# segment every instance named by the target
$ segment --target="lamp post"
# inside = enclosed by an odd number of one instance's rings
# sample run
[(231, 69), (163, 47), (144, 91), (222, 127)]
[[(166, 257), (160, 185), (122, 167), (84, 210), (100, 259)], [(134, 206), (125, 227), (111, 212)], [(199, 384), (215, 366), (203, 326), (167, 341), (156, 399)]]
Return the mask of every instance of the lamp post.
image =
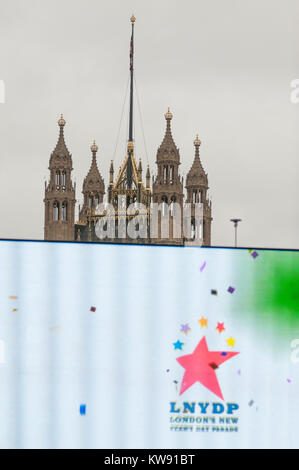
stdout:
[(234, 223), (235, 233), (235, 247), (237, 247), (237, 231), (238, 223), (242, 221), (242, 219), (238, 219), (237, 218), (233, 219), (230, 219), (230, 221)]

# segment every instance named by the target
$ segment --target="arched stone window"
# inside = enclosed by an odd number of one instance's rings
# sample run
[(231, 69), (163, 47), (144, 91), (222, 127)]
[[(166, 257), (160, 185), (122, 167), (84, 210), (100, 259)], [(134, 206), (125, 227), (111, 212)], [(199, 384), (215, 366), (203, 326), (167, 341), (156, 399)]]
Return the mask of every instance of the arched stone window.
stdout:
[(57, 187), (57, 189), (59, 188), (60, 184), (60, 172), (58, 169), (56, 172), (55, 179), (55, 183)]
[(90, 195), (89, 198), (89, 208), (91, 209), (93, 205), (93, 196)]
[(203, 225), (204, 221), (200, 221), (199, 230), (199, 237), (202, 241), (203, 237)]
[(167, 180), (167, 165), (164, 165), (163, 170), (163, 179), (165, 183)]
[(95, 207), (97, 207), (99, 203), (99, 195), (97, 194), (96, 193), (94, 203)]
[(174, 165), (170, 166), (170, 183), (173, 184), (174, 180), (174, 166), (172, 166)]
[(59, 219), (59, 204), (56, 200), (53, 205), (53, 219), (54, 221), (58, 221)]
[(67, 202), (63, 202), (62, 205), (62, 220), (65, 221), (67, 220)]
[(66, 183), (66, 173), (65, 169), (62, 173), (62, 185), (65, 189)]
[(174, 213), (174, 203), (176, 202), (176, 198), (177, 197), (173, 196), (171, 198), (170, 207), (170, 211), (172, 217)]
[(167, 210), (168, 200), (167, 196), (163, 195), (165, 196), (162, 196), (162, 214), (164, 217), (167, 213)]
[(201, 203), (202, 201), (202, 193), (200, 190), (199, 193), (198, 200), (199, 198), (198, 202)]
[(191, 239), (194, 239), (196, 234), (195, 227), (195, 220), (193, 217), (191, 220)]
[(193, 190), (192, 198), (192, 202), (195, 203), (197, 202), (196, 198), (197, 194), (197, 191), (195, 190)]

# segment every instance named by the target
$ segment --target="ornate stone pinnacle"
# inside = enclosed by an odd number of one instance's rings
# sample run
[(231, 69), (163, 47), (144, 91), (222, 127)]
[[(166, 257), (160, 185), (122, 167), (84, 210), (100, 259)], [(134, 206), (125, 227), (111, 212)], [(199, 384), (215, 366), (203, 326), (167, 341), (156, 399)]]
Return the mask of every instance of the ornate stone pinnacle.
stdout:
[(201, 142), (199, 138), (198, 139), (198, 135), (196, 135), (196, 137), (194, 141), (194, 145), (195, 147), (199, 147), (201, 144)]
[(167, 120), (171, 120), (173, 116), (174, 115), (170, 112), (170, 108), (168, 106), (168, 110), (165, 114), (165, 119)]
[(58, 123), (60, 127), (64, 127), (66, 123), (65, 119), (63, 118), (63, 114), (61, 114), (60, 118), (58, 122)]
[(91, 149), (92, 153), (96, 153), (98, 150), (98, 146), (96, 144), (95, 139), (91, 147)]

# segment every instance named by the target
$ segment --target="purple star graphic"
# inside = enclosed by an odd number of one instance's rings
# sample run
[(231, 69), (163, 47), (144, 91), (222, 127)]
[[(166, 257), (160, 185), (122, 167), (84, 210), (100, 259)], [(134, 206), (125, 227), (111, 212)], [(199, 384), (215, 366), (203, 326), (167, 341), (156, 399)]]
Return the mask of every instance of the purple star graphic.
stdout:
[(186, 325), (181, 325), (181, 329), (180, 331), (184, 332), (186, 334), (191, 330), (188, 324), (184, 324)]

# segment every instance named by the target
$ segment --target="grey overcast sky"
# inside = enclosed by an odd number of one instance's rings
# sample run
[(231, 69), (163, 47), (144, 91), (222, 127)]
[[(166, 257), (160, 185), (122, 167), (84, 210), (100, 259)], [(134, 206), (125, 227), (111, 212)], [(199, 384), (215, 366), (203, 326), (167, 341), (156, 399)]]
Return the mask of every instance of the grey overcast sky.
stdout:
[[(59, 113), (63, 113), (66, 120), (65, 135), (67, 145), (73, 157), (73, 176), (77, 184), (77, 199), (80, 203), (82, 183), (91, 163), (90, 146), (94, 138), (99, 145), (98, 165), (107, 186), (110, 161), (113, 157), (129, 71), (130, 15), (135, 14), (135, 69), (150, 169), (155, 172), (155, 156), (165, 131), (164, 113), (169, 105), (174, 116), (172, 123), (173, 135), (181, 156), (181, 174), (186, 175), (192, 163), (194, 154), (193, 140), (197, 132), (202, 141), (201, 159), (208, 176), (213, 208), (212, 245), (233, 245), (233, 228), (229, 219), (236, 216), (243, 219), (239, 229), (239, 246), (299, 248), (298, 194), (299, 105), (290, 102), (290, 82), (299, 76), (299, 0), (158, 0), (0, 0), (0, 78), (6, 84), (6, 102), (0, 106), (0, 237), (43, 239), (44, 211), (44, 178), (48, 178), (49, 157), (57, 142)], [(128, 104), (114, 160), (117, 170), (125, 155)], [(135, 116), (137, 158), (141, 155), (145, 169), (147, 161), (137, 106)]]

